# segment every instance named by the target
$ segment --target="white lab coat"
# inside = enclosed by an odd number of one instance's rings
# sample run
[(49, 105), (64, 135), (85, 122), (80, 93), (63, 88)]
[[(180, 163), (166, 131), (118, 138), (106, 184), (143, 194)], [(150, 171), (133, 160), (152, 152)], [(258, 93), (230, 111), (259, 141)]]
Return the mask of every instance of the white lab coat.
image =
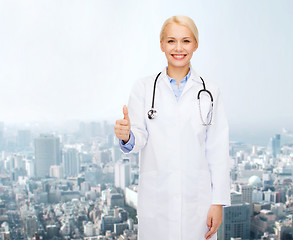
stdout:
[[(128, 107), (131, 129), (135, 137), (135, 145), (131, 153), (140, 152), (139, 172), (138, 203), (137, 209), (138, 217), (138, 240), (204, 240), (208, 229), (206, 224), (208, 211), (211, 204), (219, 204), (230, 205), (229, 142), (229, 131), (222, 100), (218, 87), (209, 82), (205, 81), (207, 89), (213, 94), (214, 102), (214, 107), (212, 125), (207, 127), (203, 126), (200, 118), (197, 97), (198, 91), (203, 88), (202, 82), (197, 73), (191, 68), (191, 75), (186, 84), (178, 102), (177, 101), (166, 74), (166, 66), (157, 80), (155, 99), (155, 108), (158, 113), (156, 119), (148, 120), (147, 113), (151, 107), (154, 81), (157, 74), (139, 80), (134, 84), (129, 98)], [(210, 99), (207, 94), (201, 94), (202, 116), (207, 116)], [(211, 239), (217, 239), (216, 233)]]

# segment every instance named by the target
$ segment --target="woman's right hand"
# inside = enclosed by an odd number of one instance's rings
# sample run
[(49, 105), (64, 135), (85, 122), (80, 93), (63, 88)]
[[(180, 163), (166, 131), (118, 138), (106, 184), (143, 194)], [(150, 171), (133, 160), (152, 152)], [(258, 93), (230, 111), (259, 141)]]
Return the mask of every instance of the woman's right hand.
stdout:
[(126, 104), (125, 106), (124, 104), (123, 109), (124, 118), (122, 119), (117, 120), (115, 126), (114, 126), (116, 137), (124, 141), (124, 143), (127, 143), (129, 141), (130, 135), (130, 120), (128, 114), (128, 110)]

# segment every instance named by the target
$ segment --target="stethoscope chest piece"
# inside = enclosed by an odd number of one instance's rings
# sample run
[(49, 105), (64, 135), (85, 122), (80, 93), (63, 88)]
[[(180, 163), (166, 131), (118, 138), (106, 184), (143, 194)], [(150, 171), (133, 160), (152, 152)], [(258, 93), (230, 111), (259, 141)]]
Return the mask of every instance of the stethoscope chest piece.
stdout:
[(154, 119), (157, 115), (157, 111), (156, 110), (152, 108), (152, 110), (151, 108), (148, 112), (148, 118), (150, 119)]
[(156, 117), (157, 113), (157, 112), (154, 108), (155, 93), (157, 80), (161, 73), (161, 71), (156, 77), (155, 81), (154, 82), (153, 94), (152, 103), (151, 109), (149, 110), (147, 114), (148, 114), (148, 118), (150, 119), (154, 119)]

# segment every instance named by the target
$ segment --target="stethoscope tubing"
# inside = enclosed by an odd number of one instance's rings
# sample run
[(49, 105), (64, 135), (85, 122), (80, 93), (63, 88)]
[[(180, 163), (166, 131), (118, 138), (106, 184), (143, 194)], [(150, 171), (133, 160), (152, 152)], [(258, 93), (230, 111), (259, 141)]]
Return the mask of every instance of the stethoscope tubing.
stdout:
[[(202, 81), (203, 87), (204, 88), (199, 91), (197, 96), (198, 102), (199, 107), (200, 117), (204, 126), (212, 125), (211, 124), (211, 123), (213, 112), (213, 98), (212, 93), (208, 90), (206, 88), (204, 80), (203, 80), (201, 76), (200, 78)], [(209, 94), (211, 101), (211, 113), (210, 111), (211, 116), (209, 122), (207, 123), (204, 122), (201, 111), (200, 102), (200, 95), (202, 92), (206, 92)], [(153, 93), (152, 103), (151, 108), (148, 112), (148, 118), (150, 119), (154, 119), (157, 113), (157, 112), (154, 107), (155, 95), (156, 85), (159, 75), (160, 77), (161, 71), (156, 77), (154, 82)]]
[(161, 71), (156, 77), (154, 84), (153, 92), (152, 105), (152, 109), (154, 109), (154, 105), (155, 95), (156, 86), (157, 80), (161, 73)]

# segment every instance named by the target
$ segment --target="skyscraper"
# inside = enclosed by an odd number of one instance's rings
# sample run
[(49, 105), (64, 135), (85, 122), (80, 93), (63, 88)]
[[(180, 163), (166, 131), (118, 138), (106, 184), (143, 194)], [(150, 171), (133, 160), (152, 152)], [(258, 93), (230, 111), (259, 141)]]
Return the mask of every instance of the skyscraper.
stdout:
[(239, 190), (242, 194), (242, 200), (243, 202), (252, 203), (252, 198), (253, 186), (244, 184), (239, 184)]
[(131, 178), (130, 172), (130, 168), (129, 159), (123, 159), (123, 161), (118, 161), (115, 165), (115, 186), (124, 189), (130, 185), (131, 181), (130, 176)]
[(80, 161), (78, 153), (76, 149), (74, 148), (63, 149), (63, 155), (62, 157), (63, 161), (64, 177), (75, 177), (79, 174), (80, 168)]
[(245, 203), (233, 204), (232, 202), (232, 205), (223, 207), (223, 220), (221, 225), (218, 231), (218, 239), (220, 240), (224, 240), (233, 238), (250, 239), (250, 226), (251, 210), (251, 206), (249, 203)]
[(49, 176), (49, 172), (51, 164), (52, 165), (59, 165), (60, 163), (60, 142), (59, 138), (52, 135), (41, 134), (40, 137), (39, 137), (34, 140), (35, 154), (36, 176), (39, 177), (44, 177)]
[(273, 137), (271, 137), (267, 148), (268, 152), (269, 153), (273, 155), (275, 158), (280, 152), (281, 146), (280, 141), (281, 143), (280, 134), (277, 134)]

